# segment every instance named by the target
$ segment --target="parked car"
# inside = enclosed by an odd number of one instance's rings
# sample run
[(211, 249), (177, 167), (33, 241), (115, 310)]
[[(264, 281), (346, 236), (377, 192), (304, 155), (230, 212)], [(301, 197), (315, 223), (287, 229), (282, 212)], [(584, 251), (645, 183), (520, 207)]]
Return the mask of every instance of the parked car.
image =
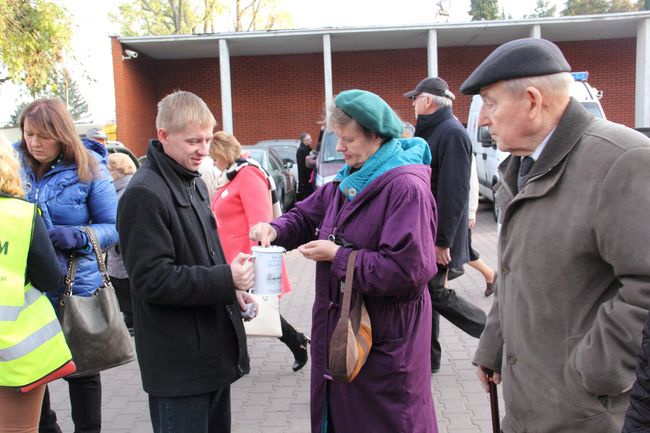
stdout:
[(300, 144), (300, 140), (294, 139), (275, 139), (271, 140), (264, 140), (260, 141), (255, 144), (256, 147), (271, 147), (276, 150), (283, 162), (284, 163), (291, 162), (292, 164), (291, 171), (297, 181), (298, 177), (298, 171), (296, 157), (297, 150)]
[(263, 168), (272, 176), (275, 182), (280, 205), (283, 212), (291, 208), (295, 204), (296, 198), (296, 179), (290, 171), (293, 165), (292, 161), (283, 163), (282, 159), (278, 153), (274, 148), (263, 146), (260, 147), (256, 146), (244, 146), (244, 150), (248, 152), (254, 160), (258, 161)]

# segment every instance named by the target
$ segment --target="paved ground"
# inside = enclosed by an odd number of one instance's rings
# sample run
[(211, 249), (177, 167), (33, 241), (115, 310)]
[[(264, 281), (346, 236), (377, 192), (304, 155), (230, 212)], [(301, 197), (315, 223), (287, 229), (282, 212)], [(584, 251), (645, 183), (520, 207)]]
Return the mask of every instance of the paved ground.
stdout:
[[(251, 359), (251, 374), (239, 380), (232, 388), (233, 433), (307, 433), (309, 429), (309, 364), (297, 374), (290, 371), (293, 358), (289, 350), (277, 340), (265, 338), (250, 338), (249, 351)], [(441, 339), (443, 354), (441, 370), (432, 377), (432, 388), (440, 433), (475, 433), (491, 431), (490, 410), (487, 396), (480, 388), (470, 361), (478, 341), (453, 326), (443, 319), (441, 323)], [(142, 390), (137, 362), (102, 373), (103, 393), (103, 433), (151, 433), (146, 394)], [(297, 328), (308, 332), (310, 328), (310, 315), (313, 296), (314, 263), (306, 260), (296, 251), (287, 255), (294, 291), (282, 301), (283, 315)], [(482, 205), (473, 235), (473, 244), (487, 264), (494, 267), (496, 263), (496, 227), (486, 203)], [(478, 272), (466, 265), (466, 274), (450, 283), (457, 292), (487, 311), (491, 306), (492, 298), (483, 298), (484, 281)], [(66, 382), (60, 380), (50, 385), (52, 408), (56, 410), (63, 432), (73, 432)]]

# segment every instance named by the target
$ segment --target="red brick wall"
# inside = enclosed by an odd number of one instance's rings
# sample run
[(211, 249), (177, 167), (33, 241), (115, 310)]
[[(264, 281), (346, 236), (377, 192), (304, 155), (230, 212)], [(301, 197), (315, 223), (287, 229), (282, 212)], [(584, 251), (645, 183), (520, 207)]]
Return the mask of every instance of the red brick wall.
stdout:
[(112, 50), (116, 105), (117, 138), (133, 151), (138, 156), (145, 154), (148, 140), (155, 135), (155, 123), (157, 96), (155, 85), (156, 80), (154, 72), (155, 61), (142, 54), (137, 59), (122, 60), (122, 46), (116, 38), (112, 38)]
[[(316, 136), (324, 109), (324, 82), (322, 53), (297, 55), (231, 57), (231, 70), (234, 131), (241, 143), (249, 145), (263, 139), (297, 137), (303, 130)], [(179, 89), (195, 92), (206, 101), (221, 125), (221, 109), (218, 59), (155, 61), (142, 55), (136, 60), (122, 61), (119, 43), (114, 39), (113, 46), (118, 132), (118, 138), (139, 154), (145, 153), (147, 140), (155, 135), (155, 114), (157, 101), (172, 91)], [(405, 121), (414, 123), (412, 107), (403, 95), (427, 75), (426, 49), (409, 49), (336, 53), (332, 54), (333, 89), (335, 94), (348, 88), (361, 88), (379, 93)], [(601, 102), (609, 119), (630, 126), (634, 124), (635, 39), (559, 43), (573, 69), (589, 71), (591, 84), (605, 93)], [(457, 98), (454, 111), (462, 122), (466, 122), (471, 98), (459, 94), (459, 87), (471, 72), (495, 47), (491, 46), (439, 48), (439, 75), (447, 80)]]

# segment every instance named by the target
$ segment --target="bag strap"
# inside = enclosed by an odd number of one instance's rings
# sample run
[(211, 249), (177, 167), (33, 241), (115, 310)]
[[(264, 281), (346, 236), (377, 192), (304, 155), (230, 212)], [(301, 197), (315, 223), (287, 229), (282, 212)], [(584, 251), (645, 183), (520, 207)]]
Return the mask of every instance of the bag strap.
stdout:
[(102, 253), (99, 242), (94, 231), (91, 227), (87, 226), (82, 226), (81, 229), (87, 235), (90, 242), (93, 248), (98, 266), (98, 268), (103, 278), (104, 282), (104, 288), (110, 284), (110, 280), (102, 255)]
[(68, 272), (65, 278), (65, 288), (59, 300), (65, 296), (71, 296), (75, 279), (78, 262), (78, 256), (74, 254), (70, 254)]
[(355, 260), (359, 250), (353, 250), (348, 258), (345, 281), (344, 285), (343, 298), (341, 306), (341, 315), (339, 320), (346, 323), (349, 318), (350, 309), (352, 293), (352, 288), (354, 273)]

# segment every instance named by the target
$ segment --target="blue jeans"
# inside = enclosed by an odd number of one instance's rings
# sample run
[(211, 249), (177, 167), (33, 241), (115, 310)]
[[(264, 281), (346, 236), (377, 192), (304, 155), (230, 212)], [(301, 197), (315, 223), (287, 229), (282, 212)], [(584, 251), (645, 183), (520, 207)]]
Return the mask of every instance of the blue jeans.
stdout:
[(182, 397), (157, 397), (149, 395), (150, 414), (154, 433), (230, 433), (231, 425), (230, 386), (227, 386), (218, 390), (204, 394)]

